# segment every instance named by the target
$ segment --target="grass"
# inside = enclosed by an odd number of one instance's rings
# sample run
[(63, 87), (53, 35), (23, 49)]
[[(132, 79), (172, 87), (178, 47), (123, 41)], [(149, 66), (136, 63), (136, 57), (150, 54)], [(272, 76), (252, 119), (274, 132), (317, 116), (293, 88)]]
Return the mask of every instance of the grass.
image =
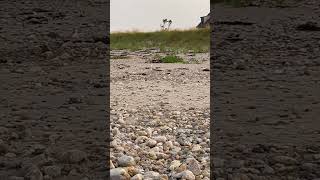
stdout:
[(210, 0), (211, 4), (222, 3), (235, 7), (240, 7), (244, 5), (244, 1), (248, 2), (250, 0), (211, 0), (211, 2)]
[(161, 51), (188, 52), (187, 51), (191, 50), (195, 52), (209, 52), (210, 42), (210, 29), (190, 29), (188, 30), (173, 30), (167, 31), (145, 32), (121, 32), (111, 33), (110, 40), (111, 44), (111, 49), (126, 49), (134, 51), (149, 48), (160, 48)]
[(168, 55), (166, 56), (161, 58), (160, 61), (163, 63), (180, 63), (184, 64), (185, 62), (182, 58), (174, 55)]
[[(254, 1), (252, 0), (210, 0), (210, 2), (211, 4), (224, 3), (231, 6), (236, 7), (241, 7), (246, 6), (252, 2)], [(284, 0), (270, 0), (270, 1), (275, 3), (279, 5), (280, 5), (286, 1)]]

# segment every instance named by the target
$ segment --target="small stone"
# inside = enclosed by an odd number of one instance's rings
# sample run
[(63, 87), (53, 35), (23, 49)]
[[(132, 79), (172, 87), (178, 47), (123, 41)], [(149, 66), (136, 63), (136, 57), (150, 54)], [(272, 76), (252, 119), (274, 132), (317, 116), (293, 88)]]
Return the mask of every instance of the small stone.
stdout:
[(130, 179), (130, 175), (128, 174), (124, 168), (113, 168), (115, 169), (111, 169), (110, 172), (110, 179), (113, 180), (128, 180)]
[(38, 66), (33, 66), (29, 69), (31, 70), (29, 71), (34, 73), (42, 71), (42, 68)]
[(118, 128), (115, 128), (112, 130), (113, 136), (117, 136), (117, 135), (121, 134), (121, 133)]
[(274, 169), (267, 165), (266, 165), (263, 170), (262, 173), (265, 174), (274, 174), (275, 173)]
[(115, 167), (112, 161), (110, 159), (110, 167), (108, 168), (112, 169), (115, 168)]
[(159, 147), (155, 147), (150, 150), (158, 153), (159, 151), (160, 153), (160, 148)]
[(8, 145), (3, 142), (0, 141), (0, 154), (4, 154), (7, 153), (8, 149), (9, 149)]
[(165, 143), (167, 140), (168, 139), (164, 136), (156, 136), (158, 137), (154, 137), (154, 140), (158, 142), (159, 143), (160, 142)]
[(201, 169), (199, 163), (196, 159), (192, 158), (188, 158), (186, 162), (187, 162), (187, 166), (188, 170), (189, 170), (195, 175), (200, 175), (201, 173)]
[(143, 175), (141, 174), (137, 174), (130, 179), (131, 180), (143, 180)]
[(239, 169), (239, 172), (242, 172), (248, 174), (260, 174), (260, 171), (258, 169), (252, 168), (247, 168), (243, 167)]
[(303, 164), (302, 164), (301, 168), (304, 170), (311, 172), (316, 171), (317, 167), (317, 165), (312, 163), (305, 163)]
[(248, 68), (242, 63), (235, 63), (234, 66), (235, 69), (238, 70), (245, 70)]
[(54, 165), (52, 166), (45, 166), (43, 169), (45, 174), (50, 176), (53, 177), (57, 177), (61, 175), (61, 168), (58, 166), (54, 166)]
[(48, 175), (44, 175), (43, 178), (43, 180), (53, 180), (53, 178)]
[(139, 171), (133, 166), (128, 166), (130, 167), (126, 167), (125, 169), (131, 177), (132, 176), (133, 176), (139, 173)]
[(138, 131), (137, 134), (139, 136), (148, 136), (148, 133), (145, 131)]
[(207, 169), (202, 171), (202, 175), (206, 177), (210, 177), (210, 171)]
[(76, 169), (72, 169), (69, 173), (68, 175), (71, 176), (78, 176), (79, 174)]
[(78, 97), (70, 97), (68, 101), (69, 104), (77, 104), (82, 103), (82, 99)]
[(133, 166), (135, 165), (135, 161), (133, 157), (125, 155), (121, 156), (118, 160), (118, 166), (123, 167)]
[(40, 167), (41, 166), (49, 161), (48, 160), (48, 159), (45, 154), (41, 154), (37, 155), (33, 157), (32, 158), (25, 161), (24, 163), (25, 165), (32, 164)]
[(170, 156), (167, 154), (158, 152), (157, 154), (156, 152), (157, 159), (168, 159)]
[(158, 158), (156, 152), (152, 151), (151, 151), (146, 154), (148, 154), (148, 158), (154, 160), (156, 160)]
[(230, 167), (233, 168), (239, 168), (244, 167), (244, 161), (242, 160), (233, 160), (232, 162), (231, 160)]
[(145, 173), (144, 176), (144, 180), (149, 180), (160, 179), (160, 174), (157, 172), (153, 171), (149, 171)]
[(46, 148), (45, 146), (38, 144), (39, 145), (34, 145), (33, 147), (35, 155), (36, 154), (38, 154), (43, 153)]
[(173, 175), (174, 178), (178, 178), (188, 180), (195, 180), (195, 176), (191, 171), (187, 170), (184, 171)]
[(299, 162), (295, 159), (291, 157), (285, 156), (277, 156), (273, 158), (273, 160), (279, 163), (281, 163), (287, 165), (294, 165), (298, 163)]
[(187, 165), (186, 164), (181, 164), (176, 170), (176, 172), (180, 173), (178, 172), (182, 172), (186, 170), (187, 170)]
[(176, 115), (180, 115), (182, 113), (179, 111), (174, 111), (173, 114)]
[(181, 164), (182, 163), (178, 160), (174, 160), (173, 162), (172, 160), (170, 167), (168, 168), (172, 171), (175, 171)]
[(225, 160), (223, 159), (217, 158), (213, 158), (213, 164), (215, 168), (220, 168), (224, 166), (224, 164)]
[(118, 142), (116, 140), (112, 140), (114, 141), (111, 141), (110, 146), (113, 147), (113, 148), (118, 146)]
[(313, 158), (316, 160), (320, 160), (320, 154), (317, 154), (313, 155)]
[(119, 115), (118, 120), (119, 123), (121, 124), (125, 124), (125, 123), (124, 119), (122, 115)]
[(202, 150), (202, 147), (200, 145), (196, 144), (197, 145), (194, 145), (191, 151), (194, 152), (198, 152)]
[(8, 129), (4, 127), (0, 127), (0, 135), (4, 135), (8, 133), (10, 131)]
[(12, 131), (10, 138), (13, 139), (19, 139), (19, 135), (17, 133), (13, 132)]
[(277, 164), (277, 168), (275, 168), (277, 172), (284, 172), (288, 173), (289, 172), (293, 172), (297, 170), (297, 167), (296, 166), (292, 166), (280, 164)]
[(146, 136), (140, 136), (136, 138), (135, 142), (139, 144), (142, 143), (143, 143), (149, 138)]
[(147, 145), (152, 148), (153, 146), (154, 148), (157, 144), (157, 141), (152, 139), (150, 139), (147, 141)]
[(164, 143), (164, 148), (168, 149), (168, 150), (173, 148), (173, 144), (172, 141), (168, 141)]
[(47, 51), (42, 54), (47, 58), (52, 58), (54, 54), (52, 51)]
[(17, 69), (15, 69), (10, 72), (21, 74), (24, 74), (25, 71), (23, 69), (19, 68)]
[(62, 154), (62, 157), (61, 157), (64, 162), (73, 163), (79, 163), (87, 159), (87, 154), (85, 152), (78, 150), (70, 150)]
[(31, 166), (27, 166), (23, 167), (22, 171), (23, 171), (24, 176), (26, 179), (37, 180), (43, 180), (43, 175), (37, 166), (33, 165), (29, 165)]
[(63, 54), (59, 56), (59, 59), (63, 60), (67, 60), (71, 58), (71, 55), (70, 54), (65, 52), (64, 54), (63, 52)]
[(160, 180), (168, 180), (169, 179), (167, 175), (163, 174), (160, 176)]

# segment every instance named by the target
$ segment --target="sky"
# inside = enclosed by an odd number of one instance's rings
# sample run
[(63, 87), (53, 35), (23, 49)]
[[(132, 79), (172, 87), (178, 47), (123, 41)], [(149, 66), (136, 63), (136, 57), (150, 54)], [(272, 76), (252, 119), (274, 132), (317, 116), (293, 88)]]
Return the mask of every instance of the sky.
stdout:
[(130, 31), (134, 30), (143, 31), (153, 31), (160, 30), (160, 25), (163, 19), (172, 19), (171, 29), (183, 29), (195, 27), (200, 21), (200, 17), (207, 15), (210, 11), (210, 0), (110, 0), (111, 16), (110, 26), (111, 32), (118, 31)]

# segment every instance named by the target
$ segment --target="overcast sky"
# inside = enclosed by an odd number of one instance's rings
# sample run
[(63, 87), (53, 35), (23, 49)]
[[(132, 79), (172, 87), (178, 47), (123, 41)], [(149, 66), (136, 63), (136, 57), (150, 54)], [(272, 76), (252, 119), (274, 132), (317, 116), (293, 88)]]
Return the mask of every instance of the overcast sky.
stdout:
[(152, 31), (159, 30), (163, 19), (167, 18), (172, 20), (173, 22), (171, 26), (173, 28), (177, 28), (181, 29), (195, 27), (200, 21), (200, 16), (204, 16), (208, 14), (210, 10), (210, 0), (111, 0), (111, 18), (110, 27), (111, 31), (126, 31), (131, 30), (148, 31)]

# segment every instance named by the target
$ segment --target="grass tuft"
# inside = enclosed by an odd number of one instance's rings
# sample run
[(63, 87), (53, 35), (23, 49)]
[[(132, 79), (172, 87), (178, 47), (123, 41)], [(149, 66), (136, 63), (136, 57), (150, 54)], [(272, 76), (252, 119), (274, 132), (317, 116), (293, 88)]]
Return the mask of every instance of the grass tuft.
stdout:
[(182, 58), (174, 55), (169, 55), (164, 57), (163, 57), (159, 60), (163, 63), (180, 63), (184, 64), (185, 62)]

